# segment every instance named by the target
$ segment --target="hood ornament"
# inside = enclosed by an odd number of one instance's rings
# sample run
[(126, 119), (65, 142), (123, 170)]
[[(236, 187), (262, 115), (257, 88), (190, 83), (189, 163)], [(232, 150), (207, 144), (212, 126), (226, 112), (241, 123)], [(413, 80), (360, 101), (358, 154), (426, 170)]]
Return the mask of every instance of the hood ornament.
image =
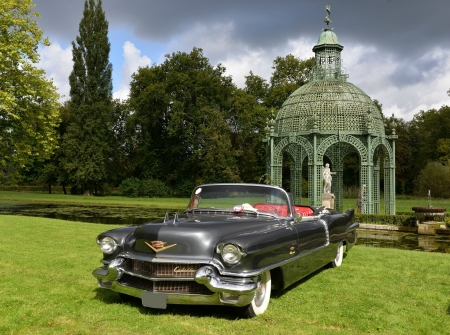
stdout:
[(154, 251), (157, 253), (170, 248), (176, 245), (177, 244), (174, 244), (166, 246), (164, 245), (168, 242), (158, 241), (151, 241), (151, 244), (147, 242), (143, 242)]

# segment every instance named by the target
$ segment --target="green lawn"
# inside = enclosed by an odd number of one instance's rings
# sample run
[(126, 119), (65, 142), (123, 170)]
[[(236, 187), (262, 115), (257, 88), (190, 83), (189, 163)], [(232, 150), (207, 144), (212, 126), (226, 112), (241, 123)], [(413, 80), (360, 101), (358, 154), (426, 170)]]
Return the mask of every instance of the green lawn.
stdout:
[(121, 304), (116, 294), (99, 288), (90, 272), (100, 264), (101, 253), (95, 242), (96, 234), (114, 227), (103, 225), (18, 216), (0, 216), (1, 251), (0, 266), (0, 334), (227, 334), (448, 334), (450, 329), (450, 254), (372, 248), (355, 246), (339, 268), (322, 270), (285, 291), (275, 294), (265, 314), (253, 319), (239, 319), (232, 308), (216, 306), (169, 306), (167, 310), (155, 310), (144, 308), (138, 304)]

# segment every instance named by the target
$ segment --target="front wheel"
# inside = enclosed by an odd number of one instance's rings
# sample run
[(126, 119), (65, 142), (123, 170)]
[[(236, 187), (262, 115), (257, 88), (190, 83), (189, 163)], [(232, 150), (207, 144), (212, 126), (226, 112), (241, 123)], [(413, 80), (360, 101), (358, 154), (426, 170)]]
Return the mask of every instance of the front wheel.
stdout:
[(333, 268), (341, 266), (343, 259), (344, 251), (344, 247), (343, 242), (340, 242), (338, 245), (335, 259), (331, 262), (331, 267), (333, 267)]
[(251, 318), (264, 313), (266, 310), (269, 304), (271, 293), (271, 279), (270, 270), (267, 270), (258, 276), (257, 288), (253, 299), (251, 303), (247, 306), (245, 308), (244, 312), (244, 316)]

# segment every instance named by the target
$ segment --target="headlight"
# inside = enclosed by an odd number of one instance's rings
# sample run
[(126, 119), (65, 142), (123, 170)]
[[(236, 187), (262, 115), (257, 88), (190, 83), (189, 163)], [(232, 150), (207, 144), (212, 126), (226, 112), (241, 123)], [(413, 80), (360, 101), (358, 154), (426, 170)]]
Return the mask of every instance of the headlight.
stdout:
[(103, 237), (98, 243), (103, 253), (108, 254), (109, 254), (113, 253), (117, 246), (117, 244), (115, 240), (113, 238), (109, 237)]
[(226, 263), (233, 264), (238, 263), (242, 256), (242, 254), (238, 247), (232, 244), (225, 244), (221, 250), (222, 258)]

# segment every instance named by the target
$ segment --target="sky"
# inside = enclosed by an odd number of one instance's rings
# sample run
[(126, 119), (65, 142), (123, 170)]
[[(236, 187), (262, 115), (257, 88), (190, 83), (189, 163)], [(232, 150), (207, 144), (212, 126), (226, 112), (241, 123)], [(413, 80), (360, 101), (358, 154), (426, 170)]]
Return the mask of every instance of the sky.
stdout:
[[(109, 39), (111, 44), (110, 61), (113, 66), (113, 90), (115, 98), (127, 99), (131, 76), (138, 68), (164, 62), (165, 55), (180, 51), (189, 53), (194, 47), (202, 48), (204, 54), (214, 66), (222, 64), (237, 86), (243, 88), (245, 84), (245, 77), (251, 71), (269, 81), (272, 71), (273, 60), (278, 56), (285, 57), (289, 53), (303, 60), (314, 56), (312, 50), (325, 26), (326, 5), (331, 6), (331, 26), (344, 48), (341, 54), (348, 81), (356, 85), (373, 99), (377, 99), (383, 106), (384, 115), (410, 120), (419, 112), (450, 104), (450, 98), (447, 92), (450, 88), (450, 41), (449, 26), (450, 0), (227, 0), (104, 0), (102, 5), (109, 23)], [(41, 60), (39, 65), (54, 82), (62, 96), (61, 101), (68, 100), (70, 88), (68, 78), (73, 66), (71, 49), (72, 43), (79, 34), (78, 30), (84, 7), (84, 0), (34, 0), (36, 10), (40, 15), (39, 26), (52, 43), (51, 47), (40, 47)]]

